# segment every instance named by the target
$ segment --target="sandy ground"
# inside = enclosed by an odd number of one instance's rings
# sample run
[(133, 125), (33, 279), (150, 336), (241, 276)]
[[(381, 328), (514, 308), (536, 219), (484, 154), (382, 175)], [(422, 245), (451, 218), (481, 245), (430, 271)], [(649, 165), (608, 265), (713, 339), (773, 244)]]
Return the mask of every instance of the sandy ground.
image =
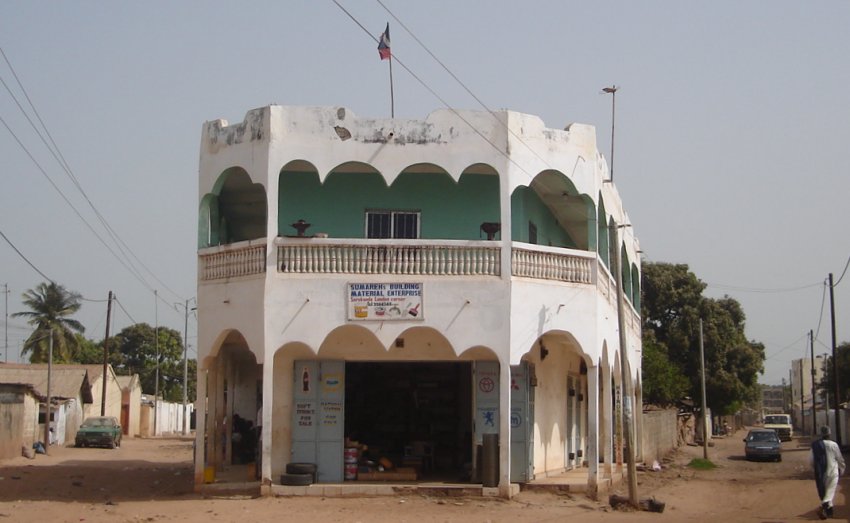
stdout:
[[(684, 465), (694, 457), (702, 457), (702, 447), (685, 447), (659, 472), (641, 472), (638, 476), (640, 498), (654, 497), (667, 504), (664, 514), (614, 511), (604, 503), (577, 496), (525, 492), (511, 500), (413, 496), (361, 498), (205, 498), (192, 491), (191, 440), (125, 440), (119, 450), (52, 448), (49, 456), (40, 455), (34, 460), (19, 458), (0, 462), (0, 522), (158, 522), (163, 521), (212, 522), (302, 521), (399, 522), (439, 521), (448, 522), (549, 522), (571, 518), (577, 521), (746, 522), (815, 521), (818, 496), (809, 470), (807, 441), (795, 440), (784, 444), (782, 463), (751, 463), (742, 458), (742, 431), (728, 438), (716, 440), (708, 455), (719, 467), (710, 471), (694, 471)], [(850, 497), (850, 478), (842, 478), (836, 498), (836, 521), (849, 521), (850, 511), (845, 504)], [(622, 485), (616, 492), (626, 494)]]

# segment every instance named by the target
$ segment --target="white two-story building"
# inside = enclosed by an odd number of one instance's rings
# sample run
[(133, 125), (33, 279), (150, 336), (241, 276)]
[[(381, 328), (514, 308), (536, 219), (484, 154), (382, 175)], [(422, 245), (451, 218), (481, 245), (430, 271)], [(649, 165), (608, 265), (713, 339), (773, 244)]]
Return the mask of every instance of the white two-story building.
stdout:
[(348, 441), (368, 446), (371, 458), (385, 457), (396, 464), (415, 461), (419, 479), (478, 482), (479, 447), (485, 434), (499, 434), (499, 491), (509, 497), (514, 485), (576, 469), (586, 468), (588, 487), (594, 488), (622, 465), (619, 337), (615, 261), (621, 253), (628, 390), (625, 406), (640, 405), (640, 247), (597, 144), (594, 127), (575, 123), (563, 130), (547, 128), (538, 117), (512, 112), (435, 111), (423, 120), (360, 118), (346, 108), (269, 106), (249, 111), (241, 124), (215, 120), (204, 124), (200, 151), (198, 285), (198, 378), (196, 484), (211, 469), (225, 469), (235, 461), (231, 421), (235, 415), (262, 427), (260, 476), (274, 484), (290, 462), (317, 464), (319, 484), (349, 481), (344, 454)]

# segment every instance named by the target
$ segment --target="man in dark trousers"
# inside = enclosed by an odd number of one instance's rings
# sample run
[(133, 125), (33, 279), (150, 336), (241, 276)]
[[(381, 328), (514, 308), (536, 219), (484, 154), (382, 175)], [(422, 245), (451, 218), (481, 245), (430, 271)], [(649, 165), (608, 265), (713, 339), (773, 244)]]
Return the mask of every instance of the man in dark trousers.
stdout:
[(839, 447), (836, 443), (830, 440), (831, 432), (829, 426), (822, 426), (820, 430), (821, 438), (812, 442), (812, 459), (817, 489), (821, 502), (818, 512), (819, 519), (825, 519), (833, 516), (833, 500), (839, 477), (844, 473), (845, 463)]

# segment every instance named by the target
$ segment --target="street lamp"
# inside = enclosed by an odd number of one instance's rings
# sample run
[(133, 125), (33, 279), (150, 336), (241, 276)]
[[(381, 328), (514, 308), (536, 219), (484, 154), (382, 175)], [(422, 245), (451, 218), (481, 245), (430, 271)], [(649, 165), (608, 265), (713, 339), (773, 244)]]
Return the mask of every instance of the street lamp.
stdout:
[(619, 88), (615, 84), (610, 87), (606, 87), (602, 89), (603, 93), (612, 95), (612, 127), (610, 169), (609, 179), (608, 182), (613, 182), (614, 166), (614, 153), (615, 109), (615, 101), (616, 93)]

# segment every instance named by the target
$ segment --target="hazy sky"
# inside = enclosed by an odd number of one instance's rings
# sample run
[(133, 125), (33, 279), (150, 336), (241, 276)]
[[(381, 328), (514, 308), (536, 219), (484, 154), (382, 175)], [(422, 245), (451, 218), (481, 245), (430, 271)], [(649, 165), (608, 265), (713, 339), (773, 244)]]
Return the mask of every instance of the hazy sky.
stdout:
[[(790, 360), (807, 355), (806, 332), (817, 329), (816, 354), (825, 353), (831, 342), (827, 300), (821, 315), (826, 275), (840, 276), (850, 255), (848, 224), (850, 125), (850, 1), (813, 2), (715, 0), (710, 2), (654, 1), (383, 1), (392, 14), (375, 1), (338, 0), (376, 37), (390, 21), (393, 52), (453, 108), (482, 109), (392, 17), (397, 17), (488, 106), (539, 115), (552, 129), (579, 122), (597, 126), (600, 151), (610, 156), (611, 99), (600, 88), (617, 84), (615, 180), (641, 243), (645, 260), (687, 263), (715, 298), (728, 294), (742, 303), (747, 316), (747, 336), (767, 346), (764, 383), (778, 383), (788, 376)], [(78, 316), (93, 340), (104, 337), (107, 293), (113, 289), (123, 307), (115, 309), (112, 332), (142, 320), (183, 330), (183, 312), (172, 305), (196, 295), (197, 168), (201, 127), (205, 120), (242, 121), (246, 110), (270, 104), (345, 106), (360, 117), (389, 117), (387, 62), (380, 62), (374, 41), (330, 0), (249, 2), (179, 1), (112, 2), (8, 0), (0, 3), (0, 45), (89, 199), (129, 249), (136, 276), (104, 246), (50, 184), (41, 168), (121, 259), (120, 250), (24, 118), (6, 88), (0, 86), (0, 116), (37, 161), (31, 160), (8, 130), (0, 124), (1, 171), (0, 230), (44, 274), (89, 299)], [(421, 119), (444, 105), (398, 65), (394, 68), (396, 117)], [(0, 238), (0, 284), (9, 283), (9, 313), (21, 311), (20, 294), (44, 280)], [(850, 281), (836, 286), (838, 342), (849, 340)], [(31, 330), (19, 319), (9, 319), (10, 362)], [(27, 104), (10, 70), (0, 56), (0, 76), (23, 104)], [(189, 343), (195, 345), (195, 321), (189, 320)], [(163, 297), (155, 307), (153, 288)]]

